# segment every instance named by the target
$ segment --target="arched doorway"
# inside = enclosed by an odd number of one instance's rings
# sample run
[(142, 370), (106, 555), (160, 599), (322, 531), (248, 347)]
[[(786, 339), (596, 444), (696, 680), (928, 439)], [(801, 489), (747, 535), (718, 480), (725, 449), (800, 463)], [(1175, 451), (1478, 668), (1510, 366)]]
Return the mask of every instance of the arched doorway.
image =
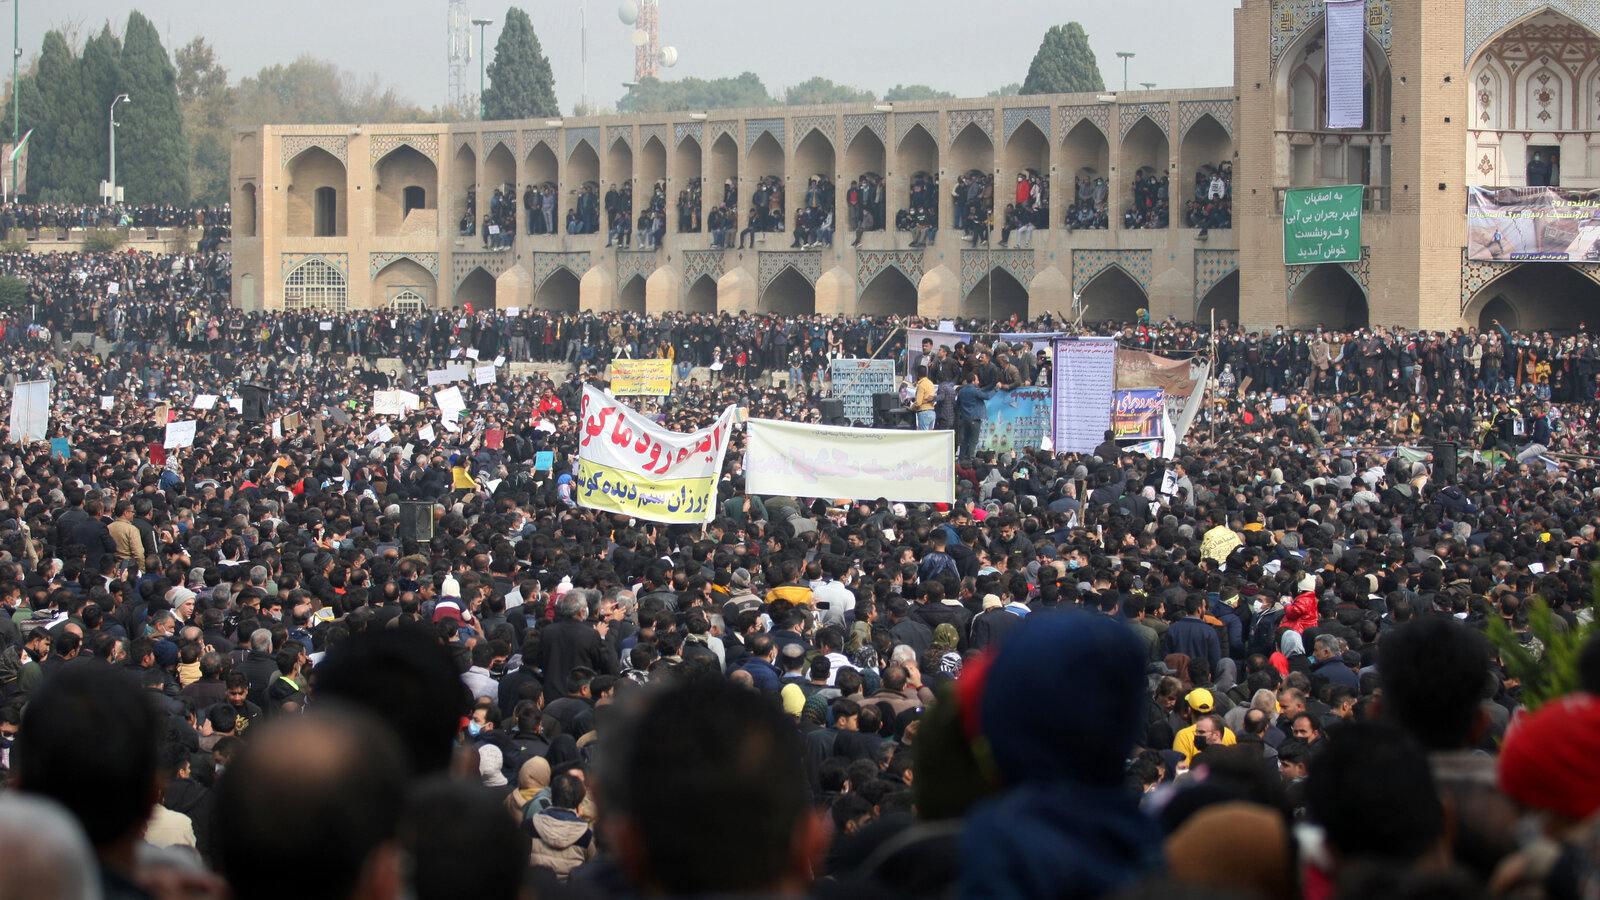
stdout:
[(1113, 321), (1120, 324), (1137, 321), (1141, 309), (1148, 310), (1149, 302), (1144, 290), (1121, 266), (1111, 266), (1101, 272), (1079, 291), (1079, 300), (1086, 322)]
[(1018, 181), (1021, 176), (1033, 176), (1042, 180), (1041, 209), (1034, 212), (1033, 223), (1039, 228), (1049, 228), (1048, 208), (1051, 165), (1050, 141), (1032, 121), (1023, 121), (1006, 141), (1004, 181), (995, 186), (997, 201), (1015, 205), (1018, 194)]
[(452, 194), (450, 213), (452, 221), (448, 224), (451, 232), (458, 234), (476, 233), (478, 210), (476, 191), (476, 154), (468, 144), (461, 144), (450, 163), (450, 187)]
[(1111, 190), (1109, 182), (1109, 145), (1105, 134), (1093, 122), (1083, 118), (1069, 130), (1063, 143), (1062, 180), (1061, 191), (1069, 190), (1065, 182), (1066, 173), (1071, 173), (1071, 196), (1058, 201), (1066, 207), (1065, 222), (1073, 229), (1108, 229), (1110, 220), (1109, 201)]
[(1295, 290), (1289, 304), (1290, 324), (1294, 327), (1307, 328), (1319, 325), (1340, 330), (1367, 327), (1368, 321), (1368, 306), (1365, 292), (1355, 279), (1341, 264), (1316, 265)]
[[(1220, 211), (1231, 206), (1232, 142), (1226, 130), (1208, 113), (1200, 117), (1184, 135), (1180, 155), (1180, 167), (1171, 193), (1180, 203), (1194, 211), (1193, 215), (1181, 214), (1180, 225), (1187, 227), (1231, 227), (1231, 213), (1225, 217)], [(1216, 179), (1221, 179), (1222, 196), (1213, 198)]]
[(707, 274), (699, 277), (691, 286), (685, 297), (684, 304), (684, 312), (691, 313), (715, 314), (717, 310), (717, 287), (715, 279), (711, 275)]
[(806, 205), (809, 196), (810, 203), (816, 205), (823, 216), (833, 213), (833, 207), (836, 164), (834, 146), (820, 130), (812, 129), (802, 139), (795, 149), (794, 162), (797, 178), (794, 187), (795, 199), (791, 205), (796, 212)]
[[(537, 213), (528, 213), (520, 197), (519, 204), (529, 219), (525, 230), (532, 234), (556, 234), (561, 232), (562, 200), (558, 184), (559, 180), (558, 161), (550, 147), (544, 141), (535, 144), (524, 160), (523, 176), (525, 180), (524, 193), (530, 188), (537, 193)], [(545, 206), (546, 198), (550, 202), (547, 210)]]
[(751, 175), (758, 179), (773, 177), (781, 184), (785, 171), (784, 150), (770, 132), (764, 131), (753, 144), (746, 156)]
[(619, 290), (618, 297), (619, 309), (624, 312), (644, 314), (646, 303), (646, 278), (642, 275), (635, 275)]
[(1491, 186), (1560, 186), (1565, 178), (1568, 185), (1591, 186), (1598, 172), (1590, 161), (1590, 142), (1600, 116), (1600, 74), (1594, 66), (1600, 35), (1547, 4), (1530, 3), (1525, 6), (1541, 9), (1509, 25), (1482, 45), (1471, 65), (1467, 86), (1469, 150), (1466, 172), (1468, 183)]
[(760, 312), (781, 315), (812, 315), (815, 311), (815, 287), (792, 267), (786, 267), (767, 287), (760, 299)]
[(563, 267), (557, 269), (549, 275), (539, 287), (535, 295), (534, 304), (535, 308), (558, 312), (577, 312), (579, 307), (579, 298), (580, 290), (579, 279), (569, 270)]
[(965, 317), (997, 322), (1006, 320), (1014, 315), (1025, 319), (1028, 314), (1028, 291), (1009, 271), (996, 267), (979, 281), (965, 299), (961, 315)]
[[(709, 208), (722, 205), (726, 189), (730, 184), (737, 192), (740, 178), (738, 143), (730, 133), (723, 133), (712, 142), (711, 155), (706, 176), (705, 198)], [(739, 220), (741, 224), (747, 224), (742, 211)]]
[(434, 208), (437, 201), (438, 170), (431, 159), (408, 144), (403, 144), (391, 151), (380, 160), (375, 169), (374, 227), (376, 234), (388, 236), (402, 233), (406, 219), (413, 210)]
[(580, 139), (570, 152), (567, 164), (566, 190), (578, 190), (589, 184), (598, 184), (600, 176), (598, 154), (587, 140)]
[(720, 186), (708, 198), (703, 188), (703, 164), (701, 143), (692, 136), (686, 135), (678, 144), (674, 152), (674, 163), (676, 183), (680, 193), (686, 193), (690, 204), (690, 214), (685, 218), (676, 214), (676, 205), (673, 214), (669, 215), (670, 228), (679, 232), (697, 232), (701, 230), (706, 208), (705, 203), (709, 199), (713, 206), (721, 204)]
[(344, 164), (321, 147), (310, 147), (296, 156), (289, 165), (289, 196), (286, 222), (288, 236), (343, 236), (346, 232), (346, 170)]
[(640, 183), (639, 188), (641, 193), (651, 191), (660, 183), (663, 188), (667, 177), (666, 163), (667, 159), (665, 147), (658, 137), (652, 136), (644, 145), (641, 156), (639, 170)]
[(1575, 331), (1582, 325), (1592, 326), (1600, 321), (1600, 285), (1580, 271), (1565, 263), (1534, 262), (1516, 266), (1480, 289), (1468, 304), (1463, 314), (1463, 324), (1484, 331), (1492, 330), (1496, 319), (1509, 330), (1566, 332)]
[(495, 278), (481, 267), (476, 267), (456, 288), (453, 305), (460, 307), (470, 304), (475, 312), (495, 308)]
[(371, 302), (374, 307), (388, 306), (393, 307), (395, 298), (402, 294), (409, 293), (419, 298), (423, 308), (431, 307), (435, 289), (435, 279), (428, 270), (410, 258), (402, 258), (389, 263), (374, 277)]
[[(614, 187), (619, 191), (632, 182), (633, 174), (633, 153), (626, 137), (618, 136), (612, 143), (607, 154), (604, 176), (607, 189)], [(636, 210), (639, 204), (635, 202)]]
[[(931, 215), (936, 215), (939, 207), (940, 195), (938, 175), (940, 163), (938, 146), (928, 131), (919, 124), (899, 135), (895, 164), (897, 177), (905, 177), (908, 209), (928, 209)], [(886, 210), (885, 217), (896, 217), (899, 210)]]
[(240, 186), (238, 198), (234, 203), (232, 209), (232, 232), (235, 237), (248, 237), (252, 238), (257, 236), (257, 192), (254, 183), (245, 183)]
[(480, 194), (486, 198), (492, 196), (495, 191), (499, 191), (503, 194), (508, 190), (515, 194), (517, 177), (516, 172), (516, 163), (512, 153), (505, 143), (497, 142), (485, 159), (483, 170), (483, 183), (480, 187)]
[(857, 311), (862, 315), (878, 317), (889, 316), (915, 316), (917, 311), (917, 288), (899, 269), (891, 266), (879, 273), (860, 294)]
[(283, 286), (284, 310), (289, 312), (306, 311), (341, 313), (347, 309), (348, 285), (345, 276), (336, 268), (320, 257), (312, 257), (299, 264), (285, 277)]
[[(1122, 221), (1122, 211), (1134, 208), (1139, 193), (1136, 189), (1136, 181), (1154, 179), (1158, 182), (1169, 174), (1169, 145), (1165, 133), (1149, 117), (1142, 117), (1128, 132), (1121, 145), (1121, 161), (1124, 183), (1114, 186), (1116, 191), (1112, 196), (1121, 196), (1123, 200), (1119, 209), (1110, 210), (1111, 218)], [(1170, 199), (1173, 193), (1168, 187), (1168, 207), (1163, 208), (1158, 204), (1138, 210), (1138, 228), (1164, 228), (1170, 224)]]
[(1213, 313), (1218, 324), (1225, 322), (1238, 325), (1240, 304), (1240, 283), (1239, 274), (1236, 269), (1214, 285), (1202, 298), (1196, 309), (1196, 323), (1207, 327), (1211, 322)]

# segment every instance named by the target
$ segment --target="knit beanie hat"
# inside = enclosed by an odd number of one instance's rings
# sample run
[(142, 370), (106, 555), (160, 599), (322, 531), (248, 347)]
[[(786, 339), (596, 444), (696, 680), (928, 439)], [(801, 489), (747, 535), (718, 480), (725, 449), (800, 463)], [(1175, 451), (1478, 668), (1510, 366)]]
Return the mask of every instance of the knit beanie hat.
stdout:
[(785, 685), (780, 692), (780, 696), (784, 711), (788, 715), (795, 718), (799, 718), (806, 704), (806, 698), (801, 688), (797, 684), (791, 683)]
[(1574, 820), (1584, 820), (1600, 809), (1600, 780), (1593, 778), (1592, 762), (1600, 753), (1600, 699), (1588, 694), (1575, 694), (1549, 702), (1533, 713), (1515, 719), (1504, 741), (1498, 764), (1500, 788), (1506, 795), (1524, 806), (1554, 812)]

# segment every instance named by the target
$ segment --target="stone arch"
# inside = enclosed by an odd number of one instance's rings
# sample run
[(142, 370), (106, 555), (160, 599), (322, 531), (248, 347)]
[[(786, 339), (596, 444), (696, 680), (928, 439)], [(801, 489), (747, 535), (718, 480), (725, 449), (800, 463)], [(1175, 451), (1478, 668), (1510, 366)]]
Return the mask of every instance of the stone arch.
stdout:
[(620, 191), (625, 184), (631, 183), (633, 176), (633, 152), (630, 144), (625, 136), (618, 136), (611, 144), (606, 156), (604, 172), (604, 179), (607, 188), (614, 186)]
[(796, 176), (791, 207), (797, 213), (806, 202), (807, 194), (811, 193), (809, 183), (812, 178), (819, 178), (818, 190), (814, 192), (813, 203), (822, 209), (824, 216), (832, 212), (830, 200), (836, 177), (836, 156), (833, 144), (820, 129), (811, 129), (794, 148), (794, 167)]
[(1050, 172), (1051, 150), (1049, 138), (1030, 120), (1026, 120), (1015, 129), (1005, 143), (1005, 172), (1008, 177), (1014, 177), (1017, 172), (1030, 171), (1048, 179)]
[[(375, 167), (374, 207), (374, 232), (381, 236), (390, 236), (408, 232), (407, 221), (415, 211), (423, 211), (417, 220), (429, 218), (426, 211), (438, 209), (438, 170), (432, 159), (408, 144), (401, 144), (378, 161)], [(415, 206), (416, 196), (411, 189), (421, 189), (421, 206)], [(426, 232), (433, 233), (436, 228), (427, 228)]]
[(960, 279), (948, 266), (941, 264), (926, 271), (918, 284), (918, 316), (928, 320), (953, 319), (959, 314), (961, 300)]
[(238, 186), (237, 196), (232, 206), (232, 236), (253, 238), (257, 236), (258, 199), (255, 183), (246, 182)]
[(758, 287), (754, 278), (743, 268), (734, 268), (723, 274), (717, 281), (717, 307), (719, 313), (735, 315), (742, 312), (756, 312)]
[(759, 304), (760, 312), (779, 315), (813, 315), (816, 310), (816, 294), (814, 285), (792, 266), (787, 266), (776, 275), (761, 294)]
[(688, 313), (713, 314), (717, 312), (717, 298), (718, 288), (717, 281), (708, 273), (697, 278), (684, 296), (683, 311)]
[[(1320, 13), (1313, 24), (1303, 30), (1279, 57), (1274, 84), (1275, 127), (1280, 130), (1326, 130), (1326, 28)], [(1361, 131), (1386, 132), (1390, 131), (1391, 69), (1388, 55), (1368, 29), (1364, 34), (1363, 69), (1363, 97), (1364, 113)], [(1306, 127), (1308, 99), (1314, 99), (1310, 116), (1311, 126)], [(1306, 93), (1313, 89), (1314, 93), (1308, 98)]]
[(642, 314), (646, 311), (646, 280), (644, 275), (636, 274), (620, 287), (618, 293), (618, 310), (625, 312), (630, 312)]
[(599, 157), (596, 151), (586, 138), (581, 138), (576, 142), (568, 156), (564, 190), (570, 194), (580, 190), (584, 185), (592, 183), (598, 185), (600, 177)]
[(746, 156), (750, 176), (757, 179), (769, 176), (775, 176), (782, 179), (785, 173), (785, 161), (783, 148), (770, 131), (763, 131), (753, 143)]
[(870, 173), (885, 176), (887, 163), (885, 146), (872, 127), (863, 125), (848, 142), (845, 154), (844, 174), (846, 178), (854, 178)]
[[(1142, 116), (1127, 132), (1120, 145), (1120, 171), (1113, 188), (1113, 195), (1122, 197), (1117, 207), (1108, 211), (1112, 219), (1119, 218), (1122, 210), (1132, 208), (1134, 199), (1134, 182), (1148, 174), (1158, 178), (1170, 174), (1170, 149), (1167, 137), (1163, 129), (1147, 116)], [(1172, 192), (1169, 182), (1168, 202), (1169, 226)]]
[(292, 159), (288, 166), (289, 181), (286, 224), (288, 236), (343, 236), (348, 233), (347, 210), (347, 171), (344, 163), (322, 147), (308, 147)]
[(475, 198), (476, 194), (476, 154), (470, 145), (463, 143), (457, 150), (450, 163), (451, 214), (450, 231), (458, 234), (463, 221), (471, 220), (475, 229), (478, 212)]
[[(935, 181), (939, 174), (940, 153), (938, 144), (933, 137), (920, 123), (899, 134), (895, 159), (896, 179), (902, 183), (908, 208), (924, 207), (937, 215), (941, 194)], [(885, 217), (895, 216), (899, 211), (885, 207)]]
[(1588, 273), (1570, 264), (1539, 262), (1511, 267), (1476, 291), (1462, 312), (1463, 327), (1477, 327), (1481, 330), (1492, 329), (1495, 318), (1509, 329), (1529, 331), (1575, 331), (1581, 323), (1593, 323), (1600, 315), (1600, 284)]
[(1347, 329), (1367, 326), (1369, 318), (1367, 295), (1359, 283), (1342, 265), (1327, 264), (1314, 266), (1294, 290), (1289, 303), (1290, 326), (1305, 328), (1320, 324), (1333, 329)]
[(1239, 324), (1240, 302), (1240, 278), (1238, 269), (1234, 269), (1210, 288), (1197, 304), (1195, 316), (1196, 324), (1209, 325), (1213, 311), (1218, 324), (1224, 321), (1234, 324)]
[(1179, 169), (1172, 179), (1169, 196), (1175, 199), (1179, 208), (1175, 217), (1184, 225), (1187, 219), (1182, 210), (1182, 205), (1191, 199), (1204, 202), (1207, 198), (1213, 176), (1221, 173), (1231, 188), (1233, 147), (1231, 138), (1219, 122), (1209, 114), (1203, 114), (1185, 132), (1181, 142)]
[(425, 267), (409, 257), (401, 257), (384, 266), (373, 278), (371, 294), (373, 308), (387, 308), (401, 291), (410, 291), (422, 299), (424, 307), (431, 308), (434, 304), (437, 286), (435, 276)]
[(637, 189), (643, 194), (648, 194), (658, 182), (664, 182), (667, 177), (667, 155), (665, 147), (661, 139), (653, 134), (643, 145), (639, 167), (640, 184)]
[(498, 142), (485, 158), (483, 168), (483, 182), (479, 188), (479, 194), (485, 201), (480, 203), (479, 217), (488, 210), (487, 199), (497, 190), (504, 191), (509, 185), (514, 192), (517, 181), (515, 157), (503, 142)]
[[(731, 181), (737, 191), (740, 177), (740, 160), (738, 143), (731, 133), (724, 132), (712, 142), (709, 163), (705, 168), (706, 183), (704, 193), (706, 202), (712, 205), (721, 205), (724, 194), (724, 184)], [(743, 214), (739, 221), (745, 225)]]
[(1014, 316), (1025, 319), (1028, 315), (1028, 291), (1007, 269), (996, 266), (977, 282), (962, 303), (961, 317), (991, 321), (1002, 321)]
[(344, 273), (321, 256), (312, 256), (300, 262), (285, 276), (283, 284), (283, 310), (288, 311), (312, 311), (345, 312), (348, 301), (348, 281)]
[(495, 279), (495, 306), (501, 309), (512, 308), (525, 309), (531, 306), (534, 294), (531, 273), (521, 265), (511, 265)]
[(475, 268), (457, 285), (452, 302), (453, 306), (464, 307), (469, 303), (475, 311), (495, 308), (496, 285), (494, 276), (485, 269), (480, 266)]
[[(720, 187), (704, 183), (704, 159), (700, 141), (692, 135), (686, 135), (674, 149), (674, 169), (678, 191), (688, 190), (692, 191), (698, 182), (701, 187), (701, 199), (698, 214), (693, 216), (689, 223), (691, 231), (700, 231), (705, 213), (705, 204), (720, 205), (721, 199)], [(670, 227), (681, 231), (678, 216), (669, 214)]]
[(994, 144), (988, 133), (978, 123), (972, 122), (962, 129), (950, 146), (949, 157), (953, 175), (961, 175), (973, 170), (979, 171), (985, 174), (992, 174), (994, 170)]
[(1144, 289), (1134, 277), (1119, 265), (1113, 264), (1104, 269), (1080, 289), (1078, 301), (1086, 322), (1114, 321), (1118, 323), (1131, 322), (1138, 318), (1138, 310), (1149, 310), (1149, 298)]
[(579, 308), (579, 279), (571, 270), (563, 266), (552, 271), (538, 287), (534, 295), (533, 306), (538, 309), (560, 312), (577, 312)]
[(549, 185), (558, 185), (560, 178), (558, 161), (554, 152), (548, 144), (539, 140), (529, 151), (524, 161), (523, 176), (526, 183), (540, 186)]
[(894, 266), (887, 266), (861, 291), (857, 306), (859, 314), (877, 317), (890, 316), (915, 316), (918, 311), (918, 288), (900, 269)]

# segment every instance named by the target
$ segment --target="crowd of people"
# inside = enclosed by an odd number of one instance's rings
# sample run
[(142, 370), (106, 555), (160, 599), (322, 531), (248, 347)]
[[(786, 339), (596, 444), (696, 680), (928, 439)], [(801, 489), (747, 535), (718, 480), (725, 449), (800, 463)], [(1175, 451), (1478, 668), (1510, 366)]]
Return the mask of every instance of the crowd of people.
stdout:
[(1232, 227), (1231, 212), (1232, 186), (1232, 164), (1229, 160), (1216, 165), (1203, 165), (1195, 173), (1193, 197), (1186, 203), (1185, 216), (1186, 227), (1199, 229), (1201, 238), (1206, 237), (1210, 229), (1228, 229)]
[(993, 177), (979, 170), (972, 170), (959, 176), (951, 192), (953, 215), (956, 229), (964, 235), (974, 248), (981, 242), (987, 246), (993, 225), (994, 205)]
[(497, 187), (491, 192), (489, 207), (482, 219), (482, 230), (483, 246), (488, 249), (507, 249), (513, 246), (517, 229), (517, 199), (514, 184), (508, 184)]
[(907, 208), (900, 210), (897, 214), (895, 227), (897, 231), (911, 233), (910, 247), (923, 247), (936, 239), (939, 219), (939, 176), (920, 170), (911, 176)]
[(864, 233), (886, 230), (886, 187), (883, 176), (876, 173), (864, 173), (851, 182), (846, 193), (848, 224), (849, 230), (856, 235), (853, 245), (858, 245)]
[(1065, 223), (1070, 230), (1109, 229), (1108, 208), (1109, 184), (1103, 176), (1080, 174), (1074, 177), (1074, 199), (1066, 214)]
[(702, 179), (697, 176), (689, 179), (685, 188), (679, 192), (677, 200), (677, 231), (684, 234), (699, 233), (702, 229)]
[[(32, 302), (0, 321), (4, 382), (52, 381), (51, 442), (9, 444), (0, 458), (0, 834), (0, 896), (213, 897), (822, 896), (1581, 897), (1600, 874), (1590, 762), (1600, 747), (1600, 646), (1564, 663), (1573, 694), (1539, 698), (1489, 628), (1505, 628), (1537, 660), (1544, 628), (1588, 635), (1600, 505), (1600, 341), (1596, 335), (1458, 331), (1203, 328), (1173, 321), (1088, 325), (1131, 349), (1213, 359), (1213, 393), (1171, 459), (1136, 453), (1110, 436), (1094, 453), (989, 452), (963, 441), (953, 504), (747, 494), (742, 428), (731, 433), (713, 517), (703, 526), (663, 526), (580, 506), (573, 465), (582, 441), (610, 432), (587, 417), (581, 390), (615, 357), (656, 356), (721, 370), (635, 405), (665, 429), (694, 430), (732, 404), (754, 418), (818, 421), (823, 398), (812, 378), (771, 383), (800, 354), (907, 357), (898, 319), (468, 310), (252, 313), (230, 309), (227, 255), (0, 255), (0, 271), (28, 279)], [(920, 356), (938, 423), (970, 423), (992, 390), (1049, 382), (1046, 345), (1006, 334), (1077, 327), (1048, 319), (958, 323), (978, 336)], [(457, 382), (467, 409), (447, 421), (433, 405), (378, 415), (372, 391), (393, 386), (431, 395), (425, 374), (471, 352), (478, 359), (573, 361), (567, 374)], [(237, 396), (264, 387), (266, 408), (196, 407), (198, 396)], [(196, 421), (193, 446), (163, 447), (170, 420)], [(99, 355), (58, 340), (79, 331), (111, 344)], [(1447, 468), (1431, 448), (1449, 441), (1463, 451)]]
[(1145, 168), (1132, 182), (1132, 203), (1123, 216), (1123, 227), (1130, 229), (1163, 229), (1169, 227), (1169, 178), (1164, 172), (1158, 176), (1152, 169)]
[(48, 229), (75, 228), (228, 228), (231, 224), (231, 208), (225, 203), (219, 207), (164, 204), (100, 204), (32, 203), (9, 201), (0, 205), (0, 240), (9, 240), (13, 229), (31, 232)]
[[(751, 204), (744, 229), (736, 229), (736, 219), (732, 219), (733, 223), (727, 230), (737, 231), (738, 239), (738, 249), (745, 249), (747, 237), (750, 247), (755, 248), (758, 235), (783, 232), (785, 227), (785, 192), (782, 176), (767, 175), (759, 177), (752, 192)], [(724, 244), (726, 247), (727, 239), (725, 234)]]
[(528, 226), (528, 233), (532, 235), (553, 234), (560, 234), (559, 189), (555, 183), (547, 181), (539, 185), (528, 185), (524, 191), (522, 201)]

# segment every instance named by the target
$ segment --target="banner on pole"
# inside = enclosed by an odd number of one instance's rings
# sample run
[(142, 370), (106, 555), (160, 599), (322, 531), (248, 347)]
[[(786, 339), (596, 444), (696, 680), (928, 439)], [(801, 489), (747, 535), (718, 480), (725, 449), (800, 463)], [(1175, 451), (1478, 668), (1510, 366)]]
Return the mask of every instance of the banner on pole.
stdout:
[(895, 363), (890, 359), (835, 358), (830, 360), (829, 367), (833, 398), (842, 400), (844, 416), (854, 423), (872, 424), (873, 420), (873, 394), (895, 392), (897, 379)]
[(735, 407), (729, 405), (713, 425), (687, 434), (665, 429), (591, 385), (585, 385), (582, 400), (576, 499), (580, 506), (666, 523), (685, 524), (712, 522), (717, 514), (717, 485), (733, 425)]
[(1052, 441), (1054, 450), (1059, 453), (1091, 453), (1105, 440), (1105, 432), (1110, 428), (1117, 348), (1114, 338), (1061, 338), (1054, 342)]
[(985, 403), (985, 420), (981, 423), (978, 444), (979, 449), (1000, 453), (1040, 448), (1050, 428), (1051, 408), (1051, 393), (1049, 387), (1027, 387), (996, 391)]
[(672, 362), (666, 359), (614, 360), (610, 365), (609, 378), (612, 393), (617, 396), (664, 396), (670, 393), (672, 385)]
[(762, 495), (862, 499), (882, 498), (900, 502), (954, 503), (954, 431), (917, 431), (837, 427), (752, 418), (747, 425), (746, 489), (749, 493)]
[(1112, 414), (1112, 429), (1118, 439), (1150, 440), (1163, 437), (1162, 422), (1165, 409), (1165, 395), (1161, 389), (1132, 389), (1115, 391)]

